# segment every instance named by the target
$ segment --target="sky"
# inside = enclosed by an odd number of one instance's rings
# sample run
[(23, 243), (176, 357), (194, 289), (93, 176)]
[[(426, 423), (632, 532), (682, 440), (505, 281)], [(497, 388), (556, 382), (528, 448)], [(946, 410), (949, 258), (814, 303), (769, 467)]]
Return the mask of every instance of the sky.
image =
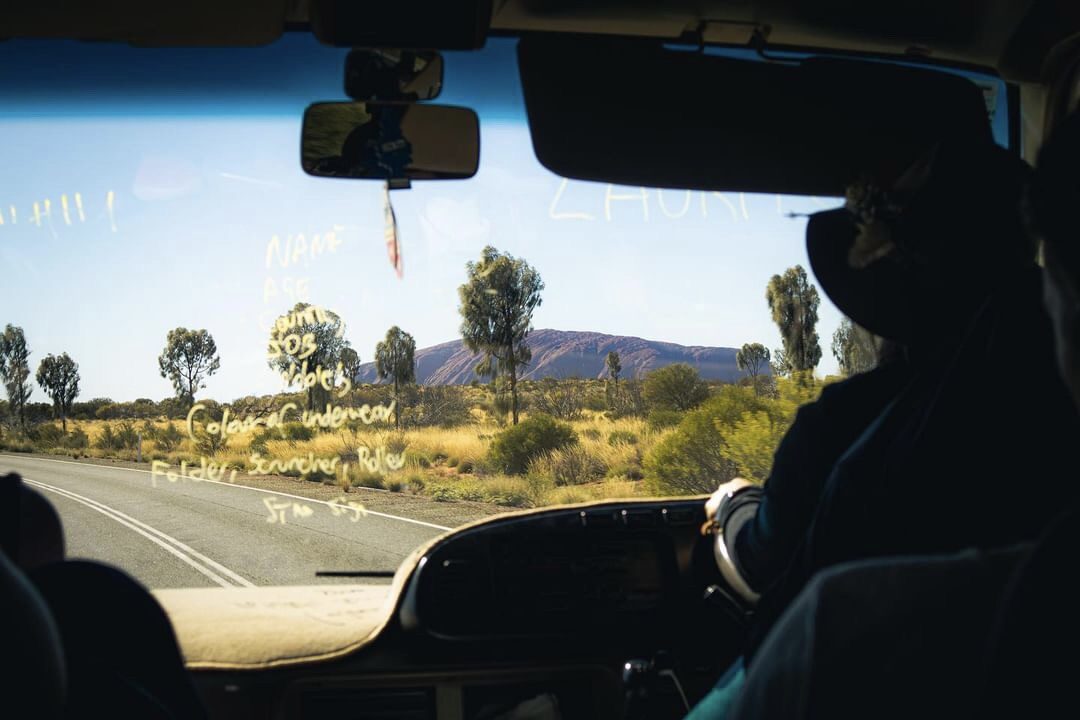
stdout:
[[(362, 361), (371, 361), (375, 345), (393, 324), (411, 333), (420, 348), (459, 338), (457, 287), (465, 281), (465, 267), (488, 243), (533, 264), (547, 285), (533, 327), (594, 331), (692, 345), (737, 347), (750, 341), (781, 346), (764, 297), (768, 278), (797, 263), (809, 269), (804, 242), (805, 218), (786, 216), (836, 206), (838, 199), (668, 191), (562, 180), (539, 165), (532, 151), (510, 40), (493, 39), (480, 54), (449, 54), (441, 103), (469, 105), (481, 115), (481, 159), (479, 173), (469, 180), (421, 182), (393, 194), (405, 275), (396, 277), (383, 242), (382, 186), (376, 182), (308, 177), (299, 166), (301, 112), (312, 101), (341, 100), (344, 51), (320, 46), (308, 37), (290, 37), (264, 49), (209, 51), (150, 50), (84, 43), (11, 41), (0, 47), (0, 127), (5, 171), (0, 184), (0, 321), (24, 328), (34, 368), (47, 353), (67, 352), (81, 365), (81, 398), (164, 398), (173, 392), (156, 363), (172, 327), (206, 328), (217, 341), (222, 366), (199, 395), (223, 400), (283, 390), (282, 381), (266, 364), (266, 341), (273, 319), (303, 299), (341, 314)], [(819, 373), (836, 372), (829, 341), (842, 317), (822, 293), (818, 331), (823, 352)], [(47, 400), (35, 385), (33, 401)]]

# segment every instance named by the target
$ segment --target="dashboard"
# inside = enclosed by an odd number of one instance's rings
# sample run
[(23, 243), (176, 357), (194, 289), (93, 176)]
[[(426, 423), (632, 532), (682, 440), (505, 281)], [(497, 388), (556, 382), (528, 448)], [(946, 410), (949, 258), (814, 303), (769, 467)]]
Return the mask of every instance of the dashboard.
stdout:
[[(516, 718), (625, 718), (628, 677), (651, 708), (647, 717), (682, 717), (689, 705), (705, 693), (741, 646), (743, 625), (713, 559), (712, 543), (698, 531), (705, 518), (703, 499), (607, 502), (500, 516), (443, 536), (423, 551), (394, 598), (388, 622), (368, 644), (338, 659), (257, 670), (199, 670), (191, 673), (214, 718), (383, 718), (488, 720)], [(641, 671), (625, 676), (627, 663)]]

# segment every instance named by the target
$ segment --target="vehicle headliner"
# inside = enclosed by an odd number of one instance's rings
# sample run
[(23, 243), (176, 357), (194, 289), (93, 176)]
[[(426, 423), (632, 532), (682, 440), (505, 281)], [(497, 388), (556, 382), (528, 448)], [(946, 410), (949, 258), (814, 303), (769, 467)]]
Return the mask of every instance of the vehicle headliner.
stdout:
[[(1066, 0), (897, 0), (868, 3), (863, 0), (635, 0), (494, 0), (491, 29), (497, 33), (548, 32), (601, 33), (674, 39), (699, 30), (706, 42), (744, 44), (757, 28), (771, 45), (892, 54), (914, 54), (930, 59), (996, 68), (1009, 80), (1038, 81), (1063, 48), (1080, 40), (1080, 4)], [(61, 0), (27, 0), (5, 10), (6, 37), (51, 37), (118, 40), (140, 45), (204, 45), (249, 46), (272, 42), (288, 30), (307, 30), (312, 0), (196, 0), (168, 5), (128, 0), (103, 0), (90, 7)]]

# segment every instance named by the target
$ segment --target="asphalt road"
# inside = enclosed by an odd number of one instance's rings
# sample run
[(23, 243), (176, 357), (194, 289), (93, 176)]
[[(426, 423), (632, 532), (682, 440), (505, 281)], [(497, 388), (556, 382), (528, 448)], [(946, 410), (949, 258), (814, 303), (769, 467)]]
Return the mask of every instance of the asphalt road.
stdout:
[(52, 502), (63, 521), (68, 557), (99, 560), (122, 568), (149, 588), (222, 587), (277, 585), (309, 585), (324, 582), (373, 582), (367, 579), (316, 578), (316, 570), (393, 571), (414, 548), (448, 528), (400, 516), (367, 512), (243, 486), (179, 478), (174, 481), (139, 470), (67, 461), (5, 455), (0, 455), (0, 475), (14, 470)]

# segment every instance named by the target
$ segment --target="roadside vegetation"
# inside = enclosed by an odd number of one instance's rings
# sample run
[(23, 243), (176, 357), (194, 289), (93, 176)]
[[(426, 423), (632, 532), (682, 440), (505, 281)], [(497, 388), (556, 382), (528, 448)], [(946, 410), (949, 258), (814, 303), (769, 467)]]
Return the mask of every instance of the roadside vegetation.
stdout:
[[(272, 396), (238, 398), (226, 405), (199, 395), (222, 364), (213, 338), (204, 330), (176, 328), (168, 332), (158, 364), (161, 376), (171, 382), (175, 395), (158, 402), (144, 397), (127, 403), (101, 398), (79, 401), (79, 368), (67, 353), (47, 356), (31, 376), (30, 351), (22, 329), (9, 324), (0, 338), (0, 373), (9, 399), (0, 402), (0, 450), (157, 463), (199, 467), (204, 460), (237, 471), (236, 481), (271, 472), (349, 490), (366, 487), (429, 497), (441, 501), (477, 501), (512, 507), (534, 507), (604, 498), (707, 493), (737, 475), (759, 483), (768, 478), (774, 450), (802, 404), (813, 400), (827, 381), (813, 376), (821, 354), (816, 330), (818, 295), (800, 266), (770, 279), (764, 299), (780, 331), (783, 346), (770, 352), (762, 343), (745, 343), (735, 358), (744, 376), (735, 384), (703, 380), (693, 366), (680, 362), (641, 373), (629, 373), (615, 351), (604, 356), (604, 378), (523, 379), (532, 356), (528, 343), (533, 310), (541, 304), (542, 279), (525, 261), (487, 247), (478, 262), (467, 263), (465, 283), (459, 288), (463, 340), (481, 359), (469, 385), (417, 385), (414, 339), (400, 327), (391, 327), (373, 353), (378, 384), (358, 384), (361, 357), (345, 338), (345, 322), (332, 311), (299, 303), (275, 320), (268, 342), (268, 365), (293, 391)], [(832, 349), (845, 373), (868, 369), (874, 362), (874, 339), (848, 322), (833, 337)], [(330, 405), (340, 417), (334, 423), (300, 422), (303, 411), (322, 413)], [(258, 420), (227, 434), (212, 431), (227, 416), (227, 420)], [(52, 402), (30, 402), (32, 376)], [(268, 423), (290, 403), (293, 410), (282, 422)], [(187, 417), (194, 406), (199, 411), (189, 429)]]
[[(737, 474), (760, 481), (766, 477), (775, 445), (792, 420), (798, 404), (817, 395), (822, 381), (767, 378), (767, 390), (758, 395), (751, 384), (705, 384), (692, 372), (686, 378), (706, 387), (697, 406), (672, 411), (643, 402), (635, 407), (628, 397), (652, 386), (653, 378), (621, 381), (618, 397), (607, 380), (519, 381), (520, 422), (516, 426), (499, 415), (498, 393), (487, 385), (409, 387), (399, 430), (392, 423), (350, 422), (335, 430), (312, 429), (296, 421), (230, 436), (225, 443), (211, 443), (196, 431), (199, 443), (188, 437), (183, 404), (143, 400), (121, 404), (102, 399), (74, 403), (65, 433), (48, 406), (31, 408), (33, 420), (24, 431), (8, 426), (0, 440), (0, 449), (10, 452), (33, 452), (80, 458), (136, 459), (140, 452), (143, 460), (198, 466), (202, 457), (241, 471), (236, 480), (255, 467), (252, 455), (286, 462), (293, 457), (336, 457), (349, 464), (345, 476), (285, 472), (300, 481), (379, 488), (447, 501), (472, 500), (514, 507), (532, 507), (614, 497), (703, 493)], [(405, 455), (401, 469), (371, 472), (356, 463), (361, 446)], [(394, 390), (384, 384), (357, 387), (339, 402), (347, 406), (389, 402)], [(233, 413), (267, 411), (286, 402), (305, 402), (303, 394), (242, 399), (229, 405)], [(605, 406), (612, 397), (620, 398), (617, 407)], [(221, 409), (214, 401), (200, 400), (210, 408)]]

